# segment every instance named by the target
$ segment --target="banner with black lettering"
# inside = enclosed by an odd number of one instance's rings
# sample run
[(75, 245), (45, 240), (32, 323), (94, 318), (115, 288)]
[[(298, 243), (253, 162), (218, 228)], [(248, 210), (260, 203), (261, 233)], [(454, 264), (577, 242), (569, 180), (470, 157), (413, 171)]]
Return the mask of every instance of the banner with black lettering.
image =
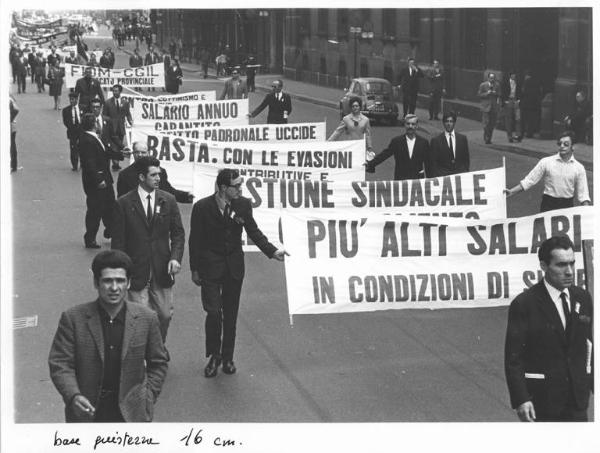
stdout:
[(364, 179), (365, 144), (364, 140), (328, 142), (281, 142), (211, 143), (171, 135), (157, 134), (149, 135), (138, 131), (135, 121), (132, 136), (133, 141), (143, 141), (147, 144), (149, 153), (160, 160), (161, 166), (167, 170), (170, 182), (178, 189), (192, 191), (197, 198), (205, 196), (214, 191), (214, 182), (220, 168), (238, 168), (245, 179), (252, 178), (314, 180), (341, 180), (350, 181)]
[(372, 311), (388, 309), (482, 307), (508, 305), (513, 298), (542, 277), (537, 252), (542, 242), (553, 235), (566, 234), (574, 241), (576, 262), (575, 283), (582, 286), (584, 278), (582, 240), (593, 239), (593, 207), (583, 206), (512, 219), (467, 221), (455, 219), (441, 219), (398, 216), (341, 216), (326, 218), (302, 216), (300, 212), (282, 213), (282, 231), (285, 248), (290, 254), (284, 263), (290, 315)]
[(116, 84), (129, 87), (138, 87), (145, 88), (156, 87), (160, 88), (164, 86), (165, 71), (163, 62), (151, 65), (132, 68), (120, 68), (116, 69), (96, 67), (92, 66), (77, 65), (65, 63), (65, 78), (66, 88), (74, 88), (78, 79), (84, 76), (84, 72), (89, 67), (92, 71), (92, 77), (96, 78), (100, 83), (102, 87), (109, 88)]
[(136, 99), (131, 111), (133, 120), (136, 127), (163, 133), (180, 130), (186, 130), (227, 125), (247, 125), (249, 108), (248, 99), (213, 101), (196, 100), (166, 104), (162, 104), (146, 99)]
[[(326, 141), (326, 122), (319, 123), (260, 124), (250, 125), (225, 126), (175, 130), (154, 130), (152, 125), (145, 123), (135, 126), (138, 133), (151, 135), (158, 132), (212, 143), (227, 142), (253, 142), (306, 141)], [(155, 126), (160, 125), (158, 122)]]

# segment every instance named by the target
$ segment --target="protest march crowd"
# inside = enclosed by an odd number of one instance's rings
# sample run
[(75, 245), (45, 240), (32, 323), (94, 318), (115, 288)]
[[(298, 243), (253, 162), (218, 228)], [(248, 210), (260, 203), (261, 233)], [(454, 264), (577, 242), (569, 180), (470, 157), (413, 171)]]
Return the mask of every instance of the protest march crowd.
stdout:
[[(452, 111), (441, 112), (444, 131), (429, 141), (417, 134), (419, 117), (408, 110), (403, 119), (405, 131), (378, 153), (372, 149), (372, 131), (360, 98), (350, 98), (351, 111), (327, 138), (325, 123), (291, 123), (294, 105), (281, 80), (273, 80), (272, 91), (251, 111), (247, 84), (234, 69), (221, 94), (205, 91), (178, 94), (183, 78), (176, 58), (171, 62), (152, 47), (151, 37), (142, 26), (138, 27), (149, 48), (144, 60), (135, 49), (128, 68), (115, 68), (112, 49), (89, 51), (76, 27), (70, 30), (67, 46), (12, 46), (10, 56), (17, 93), (26, 92), (28, 75), (40, 94), (48, 90), (66, 128), (72, 171), (81, 171), (86, 202), (84, 247), (100, 250), (96, 238), (102, 222), (104, 238), (111, 239), (111, 249), (99, 252), (91, 264), (98, 300), (62, 312), (49, 357), (51, 379), (64, 400), (66, 421), (125, 422), (152, 421), (154, 405), (167, 374), (169, 355), (165, 345), (173, 308), (174, 276), (181, 271), (186, 235), (192, 282), (199, 287), (205, 312), (206, 377), (237, 373), (234, 357), (237, 318), (244, 271), (244, 251), (259, 252), (284, 263), (290, 317), (295, 314), (355, 312), (410, 308), (435, 308), (510, 305), (505, 350), (505, 368), (511, 403), (521, 421), (585, 421), (592, 380), (592, 304), (590, 295), (582, 287), (586, 279), (582, 264), (586, 241), (593, 239), (593, 216), (585, 169), (574, 157), (575, 134), (567, 130), (557, 138), (558, 153), (542, 159), (517, 186), (506, 188), (504, 167), (471, 171), (468, 138), (455, 130), (457, 115)], [(545, 186), (539, 215), (507, 219), (506, 198), (541, 183)], [(365, 181), (365, 172), (374, 173), (378, 165), (393, 156), (395, 160), (393, 181)], [(177, 203), (194, 203), (187, 234)], [(118, 43), (137, 34), (120, 23), (113, 30)], [(17, 171), (16, 131), (12, 132), (11, 171)], [(10, 97), (11, 127), (19, 111), (14, 95)], [(69, 91), (69, 106), (60, 108), (63, 84)], [(249, 123), (268, 108), (266, 124)], [(158, 96), (142, 95), (141, 89), (159, 90)]]

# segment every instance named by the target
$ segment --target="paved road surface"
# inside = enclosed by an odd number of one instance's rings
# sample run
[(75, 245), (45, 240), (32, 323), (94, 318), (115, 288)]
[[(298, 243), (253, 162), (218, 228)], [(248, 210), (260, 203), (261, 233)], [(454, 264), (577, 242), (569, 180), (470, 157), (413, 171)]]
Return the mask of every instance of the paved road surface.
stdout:
[[(239, 373), (206, 380), (201, 373), (205, 364), (203, 328), (204, 316), (197, 289), (191, 282), (187, 251), (174, 289), (175, 313), (167, 342), (172, 357), (168, 377), (155, 411), (156, 422), (322, 422), (515, 421), (515, 416), (509, 405), (502, 364), (507, 307), (474, 309), (412, 310), (318, 316), (296, 316), (294, 326), (290, 327), (286, 303), (283, 265), (258, 254), (246, 254), (247, 272), (242, 295), (236, 356)], [(62, 422), (64, 405), (48, 378), (47, 355), (61, 310), (95, 297), (89, 266), (95, 253), (83, 247), (83, 223), (85, 204), (80, 174), (69, 171), (68, 146), (60, 114), (52, 109), (52, 98), (31, 91), (16, 97), (20, 107), (18, 142), (20, 164), (25, 168), (12, 176), (14, 237), (14, 318), (38, 315), (38, 327), (14, 330), (15, 377), (15, 418), (17, 422)], [(338, 111), (306, 102), (294, 101), (294, 122), (326, 120), (329, 133), (338, 122)], [(541, 196), (539, 188), (513, 198), (509, 206), (510, 216), (535, 213)], [(502, 164), (502, 154), (492, 149), (474, 146), (471, 152), (473, 169), (490, 168)], [(507, 160), (508, 184), (512, 185), (537, 159), (512, 154)], [(374, 149), (379, 152), (400, 129), (375, 125)], [(194, 79), (189, 75), (184, 91), (221, 89), (223, 81)], [(394, 162), (390, 159), (367, 178), (391, 179)], [(180, 205), (187, 234), (192, 205)], [(251, 93), (250, 106), (257, 106), (264, 93)], [(117, 52), (117, 67), (126, 65), (127, 55)], [(264, 122), (264, 114), (254, 121)], [(102, 241), (105, 250), (110, 242)]]

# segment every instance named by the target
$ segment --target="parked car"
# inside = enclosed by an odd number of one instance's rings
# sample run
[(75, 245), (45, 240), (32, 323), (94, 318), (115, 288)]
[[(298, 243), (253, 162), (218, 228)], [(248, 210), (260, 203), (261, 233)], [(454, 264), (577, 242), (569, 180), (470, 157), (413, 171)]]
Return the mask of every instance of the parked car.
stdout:
[(345, 90), (345, 95), (340, 101), (339, 105), (340, 113), (340, 118), (351, 112), (349, 101), (352, 97), (359, 97), (362, 101), (362, 108), (361, 112), (366, 116), (373, 120), (385, 120), (392, 125), (396, 125), (399, 111), (394, 101), (392, 84), (388, 80), (380, 78), (356, 78), (351, 80), (349, 88)]

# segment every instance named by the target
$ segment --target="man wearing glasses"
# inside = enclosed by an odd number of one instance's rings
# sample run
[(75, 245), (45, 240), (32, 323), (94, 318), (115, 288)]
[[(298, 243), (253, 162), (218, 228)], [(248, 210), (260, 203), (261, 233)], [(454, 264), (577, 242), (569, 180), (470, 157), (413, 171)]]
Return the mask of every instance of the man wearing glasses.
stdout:
[(290, 95), (282, 92), (282, 88), (283, 84), (282, 80), (278, 79), (272, 83), (272, 92), (266, 95), (262, 103), (253, 111), (248, 116), (249, 118), (253, 118), (262, 112), (267, 106), (269, 107), (267, 119), (267, 124), (287, 124), (289, 115), (291, 114), (292, 108)]
[[(121, 197), (132, 190), (137, 189), (138, 185), (138, 178), (133, 164), (120, 171), (117, 182), (117, 197)], [(194, 197), (192, 193), (176, 189), (170, 184), (166, 170), (160, 167), (160, 176), (159, 189), (167, 192), (175, 196), (176, 201), (180, 203), (192, 203)], [(143, 141), (138, 141), (133, 143), (133, 152), (134, 162), (143, 157), (149, 156), (147, 145)]]
[(561, 134), (557, 141), (559, 148), (558, 154), (543, 158), (538, 163), (522, 181), (512, 188), (503, 190), (506, 195), (511, 196), (519, 192), (527, 190), (536, 184), (543, 178), (544, 182), (544, 192), (540, 208), (540, 212), (573, 207), (575, 196), (581, 205), (591, 205), (585, 168), (574, 157), (574, 134), (570, 130)]
[(224, 87), (222, 94), (221, 92), (220, 100), (231, 99), (244, 99), (248, 97), (248, 92), (246, 82), (240, 79), (239, 69), (234, 68), (232, 72), (232, 78), (227, 80)]
[(224, 169), (219, 172), (216, 180), (217, 192), (195, 203), (192, 211), (189, 244), (190, 265), (194, 284), (201, 287), (202, 305), (207, 314), (205, 322), (206, 356), (210, 359), (204, 371), (207, 378), (215, 377), (222, 362), (223, 373), (232, 374), (237, 371), (233, 360), (239, 302), (244, 273), (244, 256), (241, 239), (242, 227), (262, 253), (281, 262), (287, 253), (271, 244), (258, 227), (252, 213), (251, 200), (241, 196), (243, 179), (236, 169)]

